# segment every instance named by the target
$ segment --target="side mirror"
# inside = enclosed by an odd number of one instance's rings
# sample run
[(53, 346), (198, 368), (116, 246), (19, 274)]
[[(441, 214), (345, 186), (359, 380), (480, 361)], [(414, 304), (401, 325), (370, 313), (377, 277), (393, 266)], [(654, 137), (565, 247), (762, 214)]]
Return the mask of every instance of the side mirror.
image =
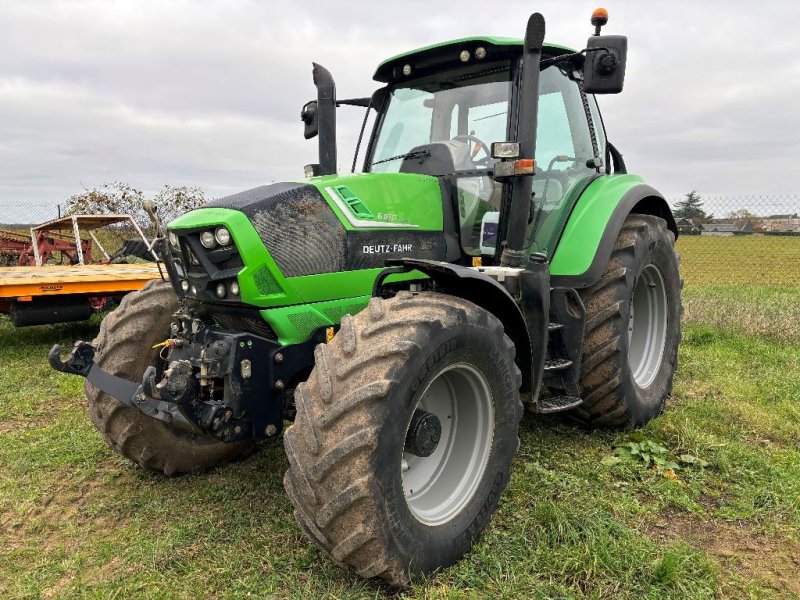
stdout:
[(595, 35), (588, 39), (584, 65), (583, 78), (584, 91), (588, 94), (616, 94), (622, 91), (624, 82), (627, 52), (627, 37), (616, 35)]
[(304, 135), (305, 139), (310, 139), (318, 135), (319, 130), (318, 121), (318, 104), (316, 100), (308, 102), (302, 107), (300, 116), (305, 126), (304, 129)]

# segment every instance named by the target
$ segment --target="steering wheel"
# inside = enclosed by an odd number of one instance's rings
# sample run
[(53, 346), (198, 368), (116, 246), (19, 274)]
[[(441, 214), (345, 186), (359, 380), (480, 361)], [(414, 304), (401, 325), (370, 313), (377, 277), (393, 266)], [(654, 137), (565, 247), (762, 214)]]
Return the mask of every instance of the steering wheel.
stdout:
[[(470, 153), (470, 158), (475, 165), (487, 166), (491, 155), (489, 148), (482, 140), (471, 134), (466, 134), (462, 135), (457, 135), (451, 139), (455, 141), (470, 142), (474, 144)], [(486, 156), (478, 160), (474, 159), (482, 149)]]

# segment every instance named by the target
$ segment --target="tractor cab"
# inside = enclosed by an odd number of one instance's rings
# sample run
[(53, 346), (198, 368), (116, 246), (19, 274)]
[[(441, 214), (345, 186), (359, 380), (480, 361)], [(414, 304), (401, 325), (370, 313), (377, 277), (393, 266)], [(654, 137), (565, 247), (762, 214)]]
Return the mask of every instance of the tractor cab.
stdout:
[[(419, 173), (449, 178), (453, 185), (462, 251), (470, 257), (481, 256), (487, 265), (496, 259), (497, 231), (503, 199), (503, 183), (494, 177), (495, 166), (501, 159), (492, 152), (493, 143), (510, 139), (512, 98), (518, 74), (522, 40), (469, 37), (387, 60), (378, 68), (375, 78), (389, 85), (382, 90), (380, 112), (363, 167), (364, 172)], [(525, 240), (526, 252), (549, 253), (568, 198), (601, 171), (604, 163), (596, 157), (605, 156), (605, 137), (595, 98), (582, 93), (581, 85), (583, 57), (561, 46), (544, 46), (544, 61), (539, 77), (536, 166), (532, 179), (532, 195)], [(436, 56), (459, 56), (459, 63), (445, 70), (423, 70), (418, 75), (413, 65), (430, 63)], [(564, 55), (573, 57), (558, 61)]]
[[(379, 65), (373, 79), (386, 85), (368, 99), (336, 101), (332, 77), (321, 66), (315, 64), (315, 81), (319, 89), (319, 100), (306, 104), (302, 116), (307, 125), (306, 137), (313, 137), (320, 128), (320, 165), (308, 165), (310, 174), (327, 174), (323, 158), (335, 154), (335, 108), (323, 113), (324, 105), (363, 104), (377, 113), (362, 169), (364, 173), (402, 173), (434, 176), (443, 180), (445, 212), (452, 209), (463, 263), (504, 264), (500, 250), (508, 245), (509, 227), (513, 222), (515, 252), (514, 265), (526, 265), (532, 252), (550, 258), (568, 216), (582, 190), (597, 177), (609, 171), (604, 128), (592, 90), (601, 93), (621, 91), (626, 51), (625, 37), (595, 35), (582, 52), (537, 40), (488, 37), (463, 38), (429, 46), (390, 58)], [(594, 55), (614, 56), (614, 66), (599, 86)], [(531, 152), (529, 169), (515, 174), (509, 161), (518, 160), (522, 146)], [(512, 188), (516, 186), (522, 200), (511, 215)], [(535, 45), (535, 58), (527, 56)], [(327, 114), (328, 126), (320, 121)]]

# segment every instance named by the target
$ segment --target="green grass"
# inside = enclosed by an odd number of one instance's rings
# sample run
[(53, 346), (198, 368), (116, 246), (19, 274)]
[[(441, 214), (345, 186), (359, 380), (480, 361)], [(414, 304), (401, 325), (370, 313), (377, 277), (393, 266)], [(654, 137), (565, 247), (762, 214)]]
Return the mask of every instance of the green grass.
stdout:
[[(417, 581), (401, 597), (623, 598), (786, 597), (800, 594), (796, 576), (800, 548), (800, 340), (776, 327), (758, 332), (717, 311), (719, 303), (767, 323), (776, 315), (795, 319), (800, 291), (687, 287), (687, 318), (674, 396), (663, 415), (638, 432), (584, 432), (561, 419), (525, 415), (512, 480), (497, 515), (474, 550), (455, 566)], [(392, 590), (356, 578), (324, 558), (297, 530), (280, 480), (287, 465), (280, 440), (267, 443), (249, 460), (204, 475), (166, 478), (142, 471), (109, 450), (86, 417), (80, 379), (51, 372), (44, 359), (50, 344), (92, 338), (98, 324), (13, 330), (5, 320), (0, 330), (0, 597), (220, 597), (339, 598), (388, 597)], [(616, 443), (649, 440), (665, 445), (672, 460), (689, 453), (709, 463), (704, 467), (686, 465), (662, 475), (633, 462), (608, 464)]]

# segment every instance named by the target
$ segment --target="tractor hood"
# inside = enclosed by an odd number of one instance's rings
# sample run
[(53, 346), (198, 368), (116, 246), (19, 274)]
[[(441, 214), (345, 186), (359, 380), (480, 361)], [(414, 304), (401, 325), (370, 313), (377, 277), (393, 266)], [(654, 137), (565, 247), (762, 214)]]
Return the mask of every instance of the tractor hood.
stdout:
[[(210, 202), (206, 207), (189, 212), (169, 224), (173, 241), (173, 255), (187, 265), (189, 296), (205, 302), (221, 302), (214, 295), (219, 280), (229, 285), (231, 276), (236, 277), (241, 288), (241, 297), (224, 296), (223, 303), (243, 303), (265, 308), (370, 294), (374, 278), (388, 259), (402, 257), (453, 260), (458, 252), (457, 242), (443, 231), (443, 200), (439, 178), (415, 174), (369, 174), (326, 176), (262, 186)], [(203, 233), (216, 231), (220, 226), (228, 229), (233, 243), (227, 248), (214, 243), (210, 249), (200, 243)]]
[[(240, 210), (253, 219), (265, 219), (264, 211), (273, 212), (280, 207), (284, 207), (296, 216), (308, 217), (317, 211), (305, 212), (313, 205), (326, 206), (335, 214), (341, 226), (347, 231), (364, 230), (405, 230), (442, 231), (442, 209), (440, 185), (436, 177), (414, 174), (391, 173), (367, 174), (316, 177), (296, 182), (286, 182), (262, 186), (208, 203), (207, 208), (217, 207)], [(286, 229), (287, 225), (295, 226), (296, 217), (284, 213), (284, 220), (272, 223), (276, 229)]]

